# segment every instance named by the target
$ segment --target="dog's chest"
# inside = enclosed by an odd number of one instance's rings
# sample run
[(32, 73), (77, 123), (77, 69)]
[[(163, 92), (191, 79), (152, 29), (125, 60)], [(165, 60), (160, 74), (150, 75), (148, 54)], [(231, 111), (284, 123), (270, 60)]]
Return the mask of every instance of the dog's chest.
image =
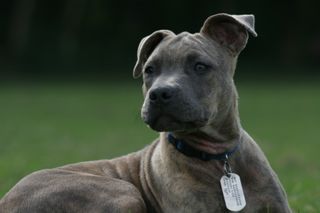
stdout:
[(199, 176), (190, 175), (189, 167), (178, 165), (177, 162), (171, 161), (170, 165), (166, 164), (159, 157), (158, 152), (153, 159), (153, 164), (157, 168), (153, 172), (153, 184), (155, 193), (162, 212), (175, 212), (179, 213), (198, 212), (225, 212), (226, 209), (224, 203), (223, 196), (220, 184), (220, 176), (214, 173), (220, 174), (221, 171), (211, 171), (211, 174), (199, 173)]
[(166, 187), (163, 187), (163, 195), (161, 205), (162, 203), (163, 212), (200, 212), (224, 212), (225, 207), (222, 204), (224, 203), (219, 184), (214, 182), (210, 185), (203, 185), (189, 179), (184, 179), (180, 177), (173, 178), (179, 182), (166, 182)]

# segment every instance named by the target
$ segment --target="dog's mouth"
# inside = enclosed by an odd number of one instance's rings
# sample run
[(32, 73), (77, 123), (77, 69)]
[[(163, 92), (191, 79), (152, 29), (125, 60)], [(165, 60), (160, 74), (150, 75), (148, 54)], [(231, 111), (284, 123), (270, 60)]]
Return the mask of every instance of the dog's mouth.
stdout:
[(206, 126), (208, 122), (209, 116), (209, 112), (196, 102), (186, 101), (180, 97), (175, 102), (163, 103), (154, 103), (147, 98), (144, 103), (141, 111), (141, 115), (144, 122), (152, 129), (159, 132), (170, 132), (192, 130), (197, 129)]
[(207, 121), (206, 119), (199, 120), (191, 119), (181, 119), (174, 115), (167, 114), (161, 113), (156, 114), (158, 115), (153, 115), (143, 116), (143, 119), (146, 124), (152, 129), (159, 132), (174, 132), (189, 131), (191, 130), (200, 128), (206, 125)]

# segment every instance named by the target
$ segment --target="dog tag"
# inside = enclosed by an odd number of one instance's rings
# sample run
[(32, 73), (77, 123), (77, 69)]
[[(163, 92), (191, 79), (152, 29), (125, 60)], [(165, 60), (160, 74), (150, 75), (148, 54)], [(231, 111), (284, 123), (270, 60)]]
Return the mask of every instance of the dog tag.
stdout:
[(229, 177), (226, 175), (222, 176), (221, 180), (220, 181), (223, 194), (225, 203), (228, 210), (236, 212), (242, 210), (246, 205), (246, 203), (240, 178), (237, 174), (233, 173), (229, 173)]

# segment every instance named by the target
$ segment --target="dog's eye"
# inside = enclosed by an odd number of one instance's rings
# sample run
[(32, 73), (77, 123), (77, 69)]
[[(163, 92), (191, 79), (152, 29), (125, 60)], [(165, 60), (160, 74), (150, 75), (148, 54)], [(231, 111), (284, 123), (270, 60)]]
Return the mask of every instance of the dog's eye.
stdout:
[(208, 70), (208, 66), (202, 63), (199, 63), (199, 62), (195, 64), (194, 69), (195, 71), (200, 73), (204, 72)]
[(150, 66), (147, 66), (144, 71), (146, 74), (150, 74), (154, 73), (154, 67)]

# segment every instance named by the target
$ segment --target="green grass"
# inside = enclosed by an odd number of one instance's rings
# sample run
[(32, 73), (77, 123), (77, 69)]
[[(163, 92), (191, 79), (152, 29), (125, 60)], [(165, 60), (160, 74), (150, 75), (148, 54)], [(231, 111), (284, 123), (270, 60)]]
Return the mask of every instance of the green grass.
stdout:
[[(143, 148), (158, 135), (148, 129), (140, 119), (139, 113), (142, 100), (140, 92), (140, 80), (129, 84), (125, 83), (85, 84), (81, 83), (61, 84), (48, 83), (44, 84), (9, 84), (0, 86), (0, 198), (20, 179), (29, 173), (36, 170), (54, 167), (74, 162), (110, 158), (128, 153)], [(299, 83), (295, 81), (291, 83), (259, 83), (239, 83), (238, 87), (240, 95), (240, 110), (243, 126), (255, 139), (261, 146), (281, 180), (287, 192), (291, 206), (297, 212), (320, 212), (320, 187), (318, 183), (320, 179), (320, 163), (319, 159), (320, 141), (319, 137), (320, 117), (320, 85), (314, 81), (310, 83)]]

